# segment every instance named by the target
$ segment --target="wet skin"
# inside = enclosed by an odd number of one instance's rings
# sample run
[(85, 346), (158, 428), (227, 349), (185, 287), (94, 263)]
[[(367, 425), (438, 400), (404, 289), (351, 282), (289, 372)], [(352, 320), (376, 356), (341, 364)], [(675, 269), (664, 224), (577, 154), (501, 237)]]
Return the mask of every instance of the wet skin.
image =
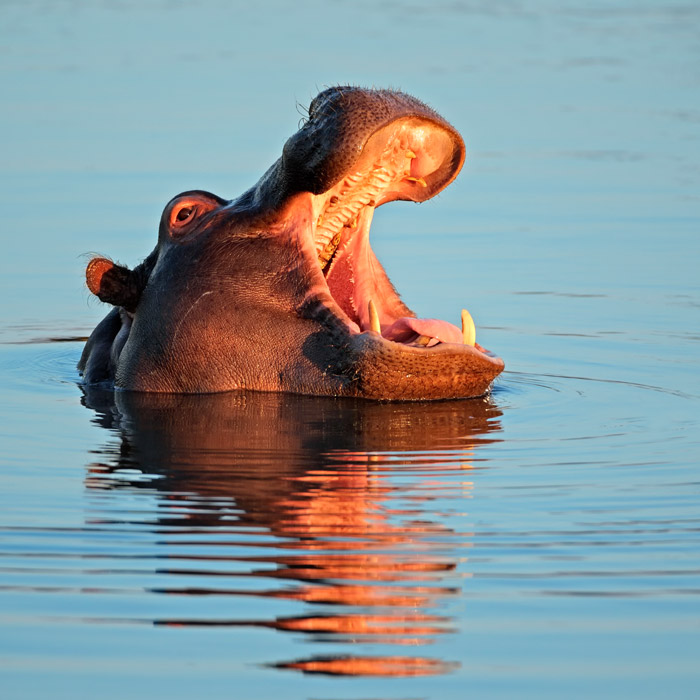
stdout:
[(419, 318), (401, 301), (369, 244), (369, 228), (375, 207), (394, 200), (425, 201), (453, 181), (465, 160), (462, 137), (441, 116), (416, 99), (398, 92), (342, 87), (325, 90), (312, 101), (305, 125), (284, 145), (283, 154), (252, 189), (230, 202), (204, 191), (183, 192), (168, 203), (162, 215), (156, 249), (133, 271), (98, 257), (89, 262), (85, 277), (90, 291), (115, 307), (91, 334), (78, 366), (86, 384), (111, 384), (127, 390), (169, 393), (206, 393), (242, 389), (392, 400), (463, 398), (484, 395), (505, 365), (475, 342), (468, 314), (463, 331), (446, 321)]

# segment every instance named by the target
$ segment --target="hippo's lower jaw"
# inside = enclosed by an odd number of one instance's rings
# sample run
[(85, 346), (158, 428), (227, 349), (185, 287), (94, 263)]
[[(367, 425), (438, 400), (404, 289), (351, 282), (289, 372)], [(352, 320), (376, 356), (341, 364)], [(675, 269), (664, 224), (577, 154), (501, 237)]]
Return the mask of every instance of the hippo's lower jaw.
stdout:
[(253, 188), (231, 203), (199, 190), (173, 198), (163, 211), (157, 248), (133, 271), (97, 257), (88, 265), (87, 284), (96, 295), (117, 307), (94, 331), (78, 364), (86, 383), (109, 382), (127, 390), (178, 393), (195, 393), (247, 389), (392, 400), (423, 400), (476, 397), (485, 394), (505, 365), (475, 342), (472, 318), (463, 311), (463, 328), (437, 319), (419, 319), (400, 299), (370, 246), (369, 229), (375, 207), (397, 199), (421, 202), (435, 195), (455, 178), (464, 160), (464, 145), (458, 133), (436, 113), (410, 96), (390, 91), (331, 88), (313, 100), (305, 126), (286, 142), (282, 156)]

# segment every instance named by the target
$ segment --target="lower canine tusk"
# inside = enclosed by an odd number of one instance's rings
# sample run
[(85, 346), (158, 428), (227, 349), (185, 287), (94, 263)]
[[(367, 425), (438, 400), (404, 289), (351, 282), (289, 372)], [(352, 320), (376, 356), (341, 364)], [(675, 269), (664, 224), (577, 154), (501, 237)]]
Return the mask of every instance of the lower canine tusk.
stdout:
[(420, 178), (410, 176), (406, 176), (402, 179), (409, 181), (410, 182), (414, 182), (422, 186), (423, 187), (427, 187), (427, 183), (424, 178), (420, 177)]
[(368, 303), (368, 307), (370, 326), (371, 330), (380, 334), (381, 334), (381, 328), (378, 313), (374, 302), (370, 299)]
[(461, 313), (463, 343), (467, 345), (474, 346), (475, 342), (475, 326), (471, 314), (464, 308)]

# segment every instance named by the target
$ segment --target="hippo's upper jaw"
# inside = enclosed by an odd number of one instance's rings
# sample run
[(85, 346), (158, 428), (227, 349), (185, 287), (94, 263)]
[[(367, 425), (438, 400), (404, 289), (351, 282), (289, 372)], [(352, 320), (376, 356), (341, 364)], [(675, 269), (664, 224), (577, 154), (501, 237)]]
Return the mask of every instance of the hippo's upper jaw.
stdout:
[(96, 257), (87, 267), (87, 283), (92, 292), (116, 307), (94, 331), (78, 365), (88, 383), (109, 381), (130, 390), (190, 393), (246, 389), (401, 400), (437, 399), (482, 396), (505, 365), (474, 342), (472, 318), (463, 312), (463, 330), (444, 321), (418, 318), (400, 299), (369, 245), (369, 229), (375, 207), (396, 199), (425, 201), (456, 178), (464, 159), (464, 145), (458, 133), (436, 113), (410, 96), (392, 91), (333, 88), (322, 92), (310, 105), (308, 122), (286, 144), (282, 155), (255, 187), (231, 203), (201, 191), (180, 194), (164, 208), (157, 247), (134, 271)]

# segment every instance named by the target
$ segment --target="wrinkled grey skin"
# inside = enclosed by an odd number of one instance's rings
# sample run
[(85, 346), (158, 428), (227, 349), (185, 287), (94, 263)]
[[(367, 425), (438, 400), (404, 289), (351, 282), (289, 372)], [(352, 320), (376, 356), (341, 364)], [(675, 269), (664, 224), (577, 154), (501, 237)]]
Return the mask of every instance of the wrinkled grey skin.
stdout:
[[(200, 190), (181, 194), (167, 205), (161, 220), (157, 247), (134, 271), (96, 259), (87, 267), (88, 288), (114, 307), (89, 338), (78, 366), (86, 384), (106, 384), (133, 391), (195, 393), (248, 389), (307, 394), (409, 400), (479, 396), (487, 392), (494, 377), (503, 369), (502, 361), (479, 349), (447, 342), (427, 349), (394, 342), (368, 330), (357, 332), (329, 291), (310, 235), (313, 196), (331, 192), (369, 153), (383, 133), (397, 124), (418, 124), (437, 133), (446, 156), (424, 179), (424, 187), (397, 189), (390, 198), (422, 201), (434, 195), (455, 178), (465, 157), (461, 136), (440, 116), (415, 98), (394, 91), (330, 88), (311, 101), (307, 123), (285, 143), (282, 156), (249, 191), (230, 202)], [(375, 296), (397, 316), (415, 316), (396, 296), (380, 263), (372, 256)], [(174, 217), (184, 201), (191, 204), (192, 218), (183, 225)]]

